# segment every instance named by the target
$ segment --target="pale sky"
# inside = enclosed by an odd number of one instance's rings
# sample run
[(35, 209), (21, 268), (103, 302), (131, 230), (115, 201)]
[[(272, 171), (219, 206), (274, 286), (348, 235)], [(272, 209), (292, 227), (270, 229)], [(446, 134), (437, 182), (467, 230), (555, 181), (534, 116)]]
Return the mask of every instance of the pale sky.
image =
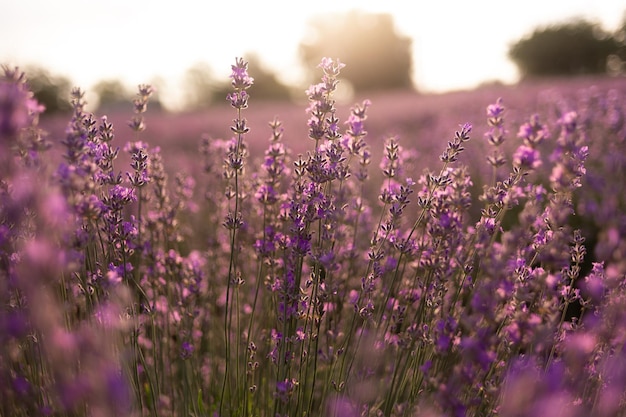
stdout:
[(482, 82), (492, 80), (514, 82), (518, 77), (515, 66), (506, 58), (509, 45), (532, 31), (536, 26), (562, 22), (567, 18), (580, 17), (600, 23), (606, 30), (614, 30), (622, 21), (626, 7), (625, 0), (528, 0), (518, 1), (496, 0), (318, 0), (307, 2), (296, 0), (179, 0), (173, 1), (141, 0), (0, 0), (0, 62), (12, 65), (42, 64), (53, 73), (69, 77), (75, 85), (87, 90), (98, 80), (119, 77), (130, 86), (151, 82), (158, 76), (166, 82), (162, 96), (176, 97), (180, 79), (186, 70), (197, 62), (207, 62), (217, 76), (227, 76), (235, 57), (255, 51), (266, 66), (287, 81), (298, 81), (301, 74), (297, 57), (297, 46), (307, 34), (307, 20), (314, 15), (329, 12), (343, 12), (354, 9), (393, 14), (398, 32), (413, 39), (414, 82), (421, 91), (436, 92), (473, 87)]

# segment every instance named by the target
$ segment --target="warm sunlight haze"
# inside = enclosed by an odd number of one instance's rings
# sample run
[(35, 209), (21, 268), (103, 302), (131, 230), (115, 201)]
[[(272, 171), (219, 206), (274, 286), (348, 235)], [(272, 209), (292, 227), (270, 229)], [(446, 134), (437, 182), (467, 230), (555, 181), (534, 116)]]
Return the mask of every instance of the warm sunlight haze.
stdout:
[(626, 0), (176, 0), (0, 0), (0, 417), (626, 417)]
[(491, 0), (475, 1), (443, 0), (435, 2), (325, 0), (307, 3), (288, 1), (199, 2), (188, 0), (174, 2), (137, 0), (115, 0), (104, 2), (89, 0), (27, 1), (3, 0), (0, 4), (0, 62), (18, 65), (42, 64), (51, 72), (67, 76), (76, 84), (87, 89), (100, 79), (119, 78), (131, 86), (141, 82), (151, 82), (159, 86), (162, 97), (174, 103), (181, 98), (177, 96), (178, 84), (186, 69), (199, 62), (207, 63), (217, 76), (227, 76), (233, 57), (255, 52), (267, 67), (289, 83), (302, 82), (301, 63), (298, 58), (298, 44), (309, 36), (307, 21), (313, 16), (326, 13), (340, 13), (355, 9), (367, 12), (392, 14), (398, 32), (412, 39), (413, 81), (420, 91), (433, 92), (472, 88), (481, 83), (498, 80), (507, 83), (517, 81), (516, 67), (506, 58), (509, 45), (532, 31), (535, 27), (579, 17), (600, 23), (606, 30), (614, 30), (621, 20), (625, 5), (619, 0), (576, 0), (505, 2)]

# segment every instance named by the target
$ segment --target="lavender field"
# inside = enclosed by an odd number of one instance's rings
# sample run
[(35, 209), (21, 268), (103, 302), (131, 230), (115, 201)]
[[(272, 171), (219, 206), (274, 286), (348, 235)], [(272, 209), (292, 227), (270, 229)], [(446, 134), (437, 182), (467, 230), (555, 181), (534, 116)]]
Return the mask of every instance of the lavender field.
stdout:
[(302, 94), (302, 104), (257, 102), (247, 91), (254, 81), (243, 59), (232, 65), (232, 90), (224, 104), (194, 115), (149, 112), (152, 86), (140, 85), (129, 111), (97, 116), (86, 111), (83, 90), (72, 91), (73, 114), (68, 118), (46, 118), (28, 90), (27, 75), (8, 67), (0, 83), (0, 416), (147, 416), (338, 416), (626, 416), (626, 78), (555, 79), (438, 95), (395, 93), (358, 97), (347, 103), (334, 101), (343, 64), (327, 58), (318, 66), (320, 81)]

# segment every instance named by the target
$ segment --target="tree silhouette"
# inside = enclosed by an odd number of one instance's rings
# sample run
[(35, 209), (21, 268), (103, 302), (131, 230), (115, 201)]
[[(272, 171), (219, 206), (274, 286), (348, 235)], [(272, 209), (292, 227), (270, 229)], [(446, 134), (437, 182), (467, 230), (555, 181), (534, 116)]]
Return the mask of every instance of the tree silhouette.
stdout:
[(218, 87), (211, 67), (206, 62), (198, 62), (186, 70), (183, 80), (184, 98), (184, 107), (189, 110), (205, 109), (211, 105), (214, 100), (215, 91)]
[(263, 64), (260, 58), (254, 54), (248, 54), (244, 57), (248, 62), (248, 72), (254, 79), (254, 83), (250, 88), (250, 93), (253, 97), (257, 97), (266, 100), (285, 100), (290, 98), (290, 89), (278, 79), (275, 73), (267, 69)]
[(316, 68), (322, 57), (337, 58), (347, 66), (342, 70), (342, 78), (349, 81), (356, 92), (376, 90), (413, 88), (411, 77), (412, 64), (411, 39), (396, 33), (393, 18), (388, 14), (374, 14), (352, 11), (344, 14), (319, 16), (308, 22), (312, 33), (300, 43), (300, 56), (306, 68)]
[(609, 57), (608, 68), (609, 73), (615, 75), (621, 75), (626, 74), (626, 11), (623, 15), (621, 23), (614, 35), (615, 40), (617, 41), (619, 46), (617, 52)]
[(615, 38), (595, 24), (584, 20), (578, 20), (571, 22), (537, 29), (530, 35), (520, 40), (511, 46), (509, 50), (509, 56), (517, 66), (523, 77), (604, 73), (607, 71), (607, 59), (618, 52), (619, 43)]
[(125, 106), (130, 108), (132, 101), (132, 95), (121, 81), (117, 79), (109, 79), (105, 80), (102, 80), (95, 84), (92, 89), (98, 96), (99, 100), (98, 107), (98, 111), (110, 110), (116, 107)]
[(63, 76), (53, 75), (47, 70), (41, 67), (35, 66), (30, 66), (25, 69), (25, 73), (27, 78), (27, 82), (37, 101), (45, 106), (45, 114), (51, 114), (61, 112), (68, 112), (72, 109), (69, 100), (70, 96), (71, 84), (70, 80)]

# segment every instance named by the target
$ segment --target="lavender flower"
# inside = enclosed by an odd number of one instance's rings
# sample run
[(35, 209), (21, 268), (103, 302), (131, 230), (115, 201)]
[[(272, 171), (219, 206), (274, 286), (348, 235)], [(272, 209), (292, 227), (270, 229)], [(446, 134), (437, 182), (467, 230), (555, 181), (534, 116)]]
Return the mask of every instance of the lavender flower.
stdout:
[(138, 90), (137, 97), (133, 100), (134, 110), (135, 115), (133, 117), (128, 123), (129, 127), (134, 131), (138, 133), (145, 130), (145, 125), (143, 115), (146, 112), (148, 100), (155, 90), (152, 86), (144, 84), (138, 85)]
[(513, 157), (513, 165), (525, 171), (533, 170), (539, 167), (542, 163), (540, 157), (539, 151), (529, 146), (521, 145), (516, 151)]

